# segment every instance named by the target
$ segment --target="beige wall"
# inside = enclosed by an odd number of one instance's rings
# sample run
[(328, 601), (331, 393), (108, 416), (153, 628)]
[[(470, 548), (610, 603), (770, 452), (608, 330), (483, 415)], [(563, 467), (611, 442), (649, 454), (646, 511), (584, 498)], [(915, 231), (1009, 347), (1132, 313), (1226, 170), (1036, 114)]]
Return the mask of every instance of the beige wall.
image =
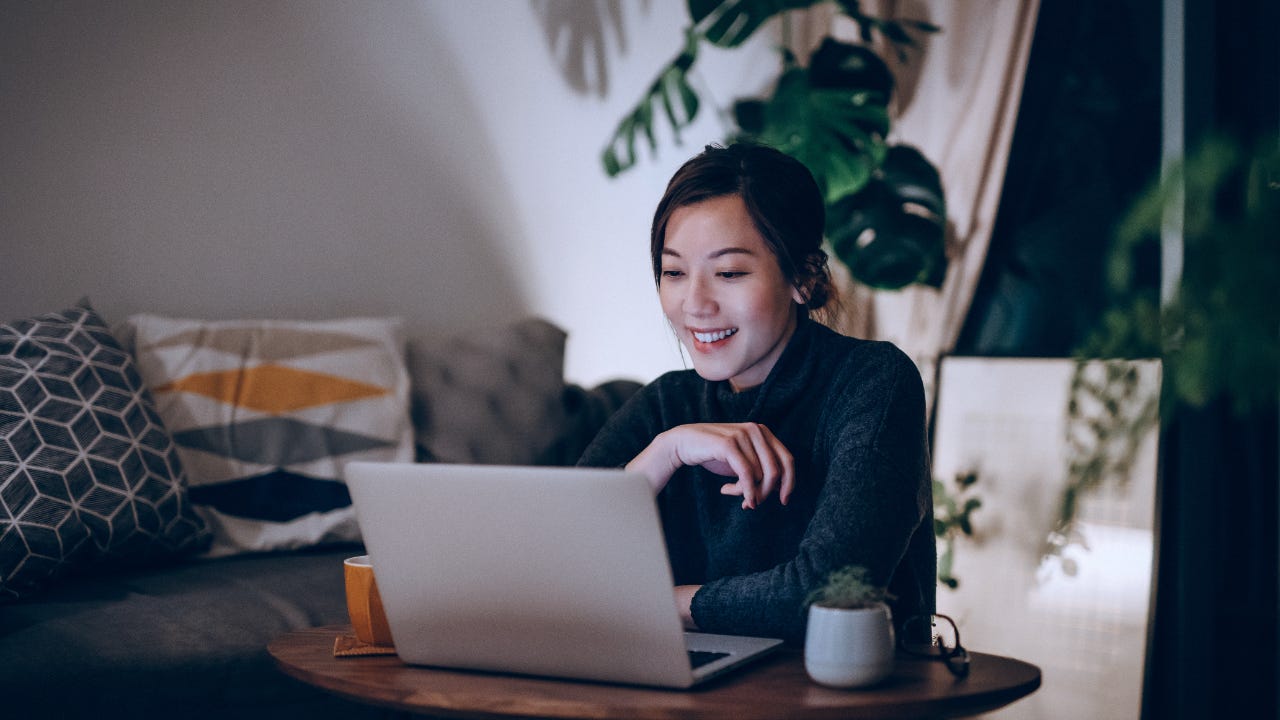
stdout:
[[(714, 115), (707, 112), (681, 149), (665, 145), (658, 159), (613, 182), (599, 170), (598, 154), (617, 120), (679, 46), (684, 3), (589, 0), (422, 0), (411, 2), (232, 0), (205, 3), (158, 0), (35, 2), (2, 1), (0, 11), (0, 313), (3, 320), (62, 307), (86, 294), (111, 323), (139, 311), (211, 318), (252, 317), (316, 318), (368, 314), (402, 314), (418, 336), (490, 325), (527, 314), (540, 314), (570, 331), (567, 375), (587, 384), (617, 375), (645, 379), (682, 364), (654, 297), (647, 259), (647, 223), (667, 177), (686, 156), (724, 132)], [(724, 103), (773, 68), (764, 44), (730, 57), (711, 52), (702, 65), (703, 79)]]

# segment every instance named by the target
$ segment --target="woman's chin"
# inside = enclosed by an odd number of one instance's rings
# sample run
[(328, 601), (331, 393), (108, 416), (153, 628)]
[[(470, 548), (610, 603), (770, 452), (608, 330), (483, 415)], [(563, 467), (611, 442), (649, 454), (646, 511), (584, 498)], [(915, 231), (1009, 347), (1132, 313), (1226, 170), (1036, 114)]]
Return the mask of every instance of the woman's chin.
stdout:
[(718, 368), (709, 367), (705, 364), (701, 364), (694, 362), (694, 371), (704, 380), (708, 382), (719, 382), (729, 379), (730, 374)]

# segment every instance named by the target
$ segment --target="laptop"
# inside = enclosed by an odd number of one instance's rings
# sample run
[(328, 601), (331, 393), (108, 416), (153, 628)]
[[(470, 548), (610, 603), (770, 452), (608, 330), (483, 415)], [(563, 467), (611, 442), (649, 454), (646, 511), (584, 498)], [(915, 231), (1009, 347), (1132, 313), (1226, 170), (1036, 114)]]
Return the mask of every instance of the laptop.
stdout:
[(778, 647), (782, 640), (684, 632), (673, 595), (673, 582), (653, 493), (643, 475), (600, 469), (354, 462), (345, 465), (345, 475), (398, 655), (408, 664), (685, 689), (725, 673)]

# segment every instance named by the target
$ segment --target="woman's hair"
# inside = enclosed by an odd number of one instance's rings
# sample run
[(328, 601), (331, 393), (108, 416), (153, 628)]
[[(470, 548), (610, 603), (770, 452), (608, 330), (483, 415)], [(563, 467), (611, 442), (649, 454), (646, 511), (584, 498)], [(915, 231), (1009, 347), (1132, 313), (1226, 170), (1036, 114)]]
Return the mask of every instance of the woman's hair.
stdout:
[(755, 226), (778, 261), (784, 276), (806, 298), (805, 311), (814, 314), (824, 310), (836, 297), (828, 267), (827, 253), (822, 249), (825, 209), (821, 192), (809, 170), (799, 161), (775, 149), (762, 145), (738, 142), (726, 147), (711, 145), (683, 165), (674, 175), (656, 209), (651, 230), (651, 253), (655, 282), (660, 282), (663, 251), (667, 226), (672, 215), (678, 209), (717, 197), (735, 195), (741, 197)]

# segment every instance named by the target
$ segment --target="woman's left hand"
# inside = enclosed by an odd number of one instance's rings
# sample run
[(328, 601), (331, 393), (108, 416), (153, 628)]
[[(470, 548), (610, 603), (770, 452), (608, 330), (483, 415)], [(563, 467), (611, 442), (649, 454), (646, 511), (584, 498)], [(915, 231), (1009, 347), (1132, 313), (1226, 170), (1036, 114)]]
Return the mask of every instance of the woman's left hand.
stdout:
[(693, 598), (696, 593), (701, 587), (701, 585), (681, 585), (674, 588), (674, 593), (676, 602), (684, 628), (687, 630), (695, 631), (699, 629), (692, 617), (691, 608)]

